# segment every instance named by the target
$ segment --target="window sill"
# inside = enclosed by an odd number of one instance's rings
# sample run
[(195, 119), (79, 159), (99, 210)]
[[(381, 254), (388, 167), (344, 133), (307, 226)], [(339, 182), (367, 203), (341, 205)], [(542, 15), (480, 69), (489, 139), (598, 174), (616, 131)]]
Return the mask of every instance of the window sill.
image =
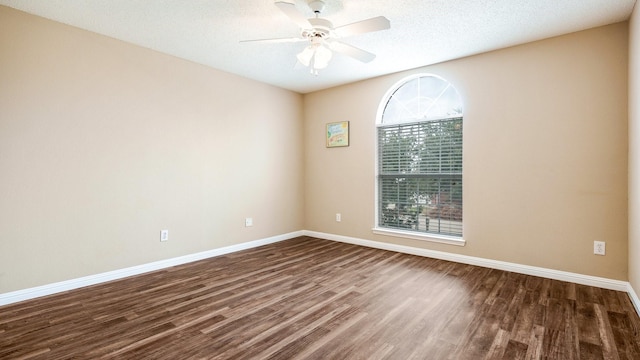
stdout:
[(397, 237), (440, 243), (458, 246), (463, 246), (467, 243), (464, 239), (456, 237), (443, 235), (427, 234), (418, 233), (414, 232), (383, 228), (376, 228), (378, 227), (372, 229), (374, 234)]

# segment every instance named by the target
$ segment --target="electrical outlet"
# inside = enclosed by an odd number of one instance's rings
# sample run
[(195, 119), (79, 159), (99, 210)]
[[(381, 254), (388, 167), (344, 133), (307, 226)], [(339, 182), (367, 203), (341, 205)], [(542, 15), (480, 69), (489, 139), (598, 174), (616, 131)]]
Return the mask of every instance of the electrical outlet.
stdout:
[(340, 213), (336, 213), (336, 217), (335, 215), (336, 222), (341, 222), (341, 215)]
[(605, 255), (605, 251), (606, 245), (604, 241), (594, 241), (594, 254), (599, 255)]
[(161, 230), (160, 239), (160, 241), (165, 242), (163, 241), (168, 241), (168, 230)]
[(245, 227), (249, 227), (253, 226), (253, 219), (251, 218), (246, 218), (245, 221)]

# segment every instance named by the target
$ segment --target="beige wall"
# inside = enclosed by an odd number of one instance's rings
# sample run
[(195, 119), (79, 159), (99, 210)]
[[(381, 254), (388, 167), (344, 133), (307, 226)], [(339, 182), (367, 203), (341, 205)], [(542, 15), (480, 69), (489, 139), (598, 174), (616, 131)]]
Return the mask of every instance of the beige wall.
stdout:
[(636, 294), (640, 294), (640, 9), (636, 6), (631, 18), (629, 28), (629, 133), (629, 247), (629, 280)]
[[(303, 190), (302, 95), (286, 91), (0, 6), (0, 293), (46, 284), (301, 230), (303, 226)], [(160, 229), (169, 229), (170, 241), (159, 243)], [(254, 227), (244, 228), (244, 217), (253, 216)]]
[[(304, 99), (306, 154), (305, 192), (306, 226), (308, 230), (444, 251), (621, 280), (627, 280), (627, 22), (612, 25), (361, 82), (306, 95)], [(386, 91), (405, 76), (421, 72), (437, 74), (452, 82), (461, 94), (465, 103), (464, 154), (464, 247), (431, 243), (371, 234), (374, 225), (375, 161), (375, 125), (377, 108)], [(324, 124), (333, 121), (351, 121), (351, 147), (325, 149)], [(607, 244), (607, 256), (593, 256), (593, 240), (604, 240)], [(335, 222), (334, 215), (342, 213), (342, 222)]]

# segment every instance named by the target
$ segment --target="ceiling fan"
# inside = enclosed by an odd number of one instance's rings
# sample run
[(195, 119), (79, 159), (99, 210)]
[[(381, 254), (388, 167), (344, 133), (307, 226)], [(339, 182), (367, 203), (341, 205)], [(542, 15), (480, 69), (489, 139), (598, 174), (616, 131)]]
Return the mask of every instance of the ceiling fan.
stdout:
[(365, 33), (389, 29), (391, 24), (388, 19), (383, 16), (375, 17), (349, 24), (336, 27), (328, 20), (319, 17), (325, 5), (325, 0), (309, 0), (308, 4), (317, 17), (307, 19), (303, 14), (297, 11), (295, 4), (283, 1), (275, 1), (275, 5), (296, 24), (302, 29), (299, 37), (246, 40), (240, 42), (266, 42), (270, 43), (293, 42), (307, 42), (308, 46), (301, 52), (297, 56), (298, 61), (310, 69), (311, 74), (318, 75), (318, 70), (326, 68), (332, 57), (332, 51), (344, 54), (365, 63), (372, 61), (376, 55), (338, 40), (337, 39)]

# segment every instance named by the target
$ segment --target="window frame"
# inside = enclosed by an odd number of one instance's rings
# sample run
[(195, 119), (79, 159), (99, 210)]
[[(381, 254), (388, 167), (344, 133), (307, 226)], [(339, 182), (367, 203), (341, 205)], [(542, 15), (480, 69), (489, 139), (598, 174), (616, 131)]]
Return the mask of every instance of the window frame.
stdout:
[[(402, 86), (416, 79), (427, 77), (435, 77), (447, 83), (453, 87), (453, 85), (445, 79), (437, 75), (428, 73), (420, 73), (403, 78), (390, 87), (380, 101), (376, 117), (376, 135), (375, 168), (375, 202), (374, 221), (375, 227), (371, 230), (374, 234), (426, 241), (459, 246), (464, 246), (466, 242), (463, 237), (465, 232), (463, 231), (461, 236), (448, 235), (411, 230), (406, 230), (388, 227), (383, 227), (379, 225), (380, 217), (380, 162), (380, 150), (379, 127), (394, 125), (410, 124), (410, 122), (390, 123), (384, 124), (383, 119), (384, 111), (392, 97)], [(438, 118), (419, 121), (418, 122), (443, 120), (453, 118), (451, 117)], [(464, 119), (464, 110), (461, 115), (452, 117)], [(462, 170), (462, 178), (464, 171), (464, 167)], [(464, 227), (464, 216), (463, 218), (463, 229)], [(464, 149), (464, 144), (461, 148)]]

